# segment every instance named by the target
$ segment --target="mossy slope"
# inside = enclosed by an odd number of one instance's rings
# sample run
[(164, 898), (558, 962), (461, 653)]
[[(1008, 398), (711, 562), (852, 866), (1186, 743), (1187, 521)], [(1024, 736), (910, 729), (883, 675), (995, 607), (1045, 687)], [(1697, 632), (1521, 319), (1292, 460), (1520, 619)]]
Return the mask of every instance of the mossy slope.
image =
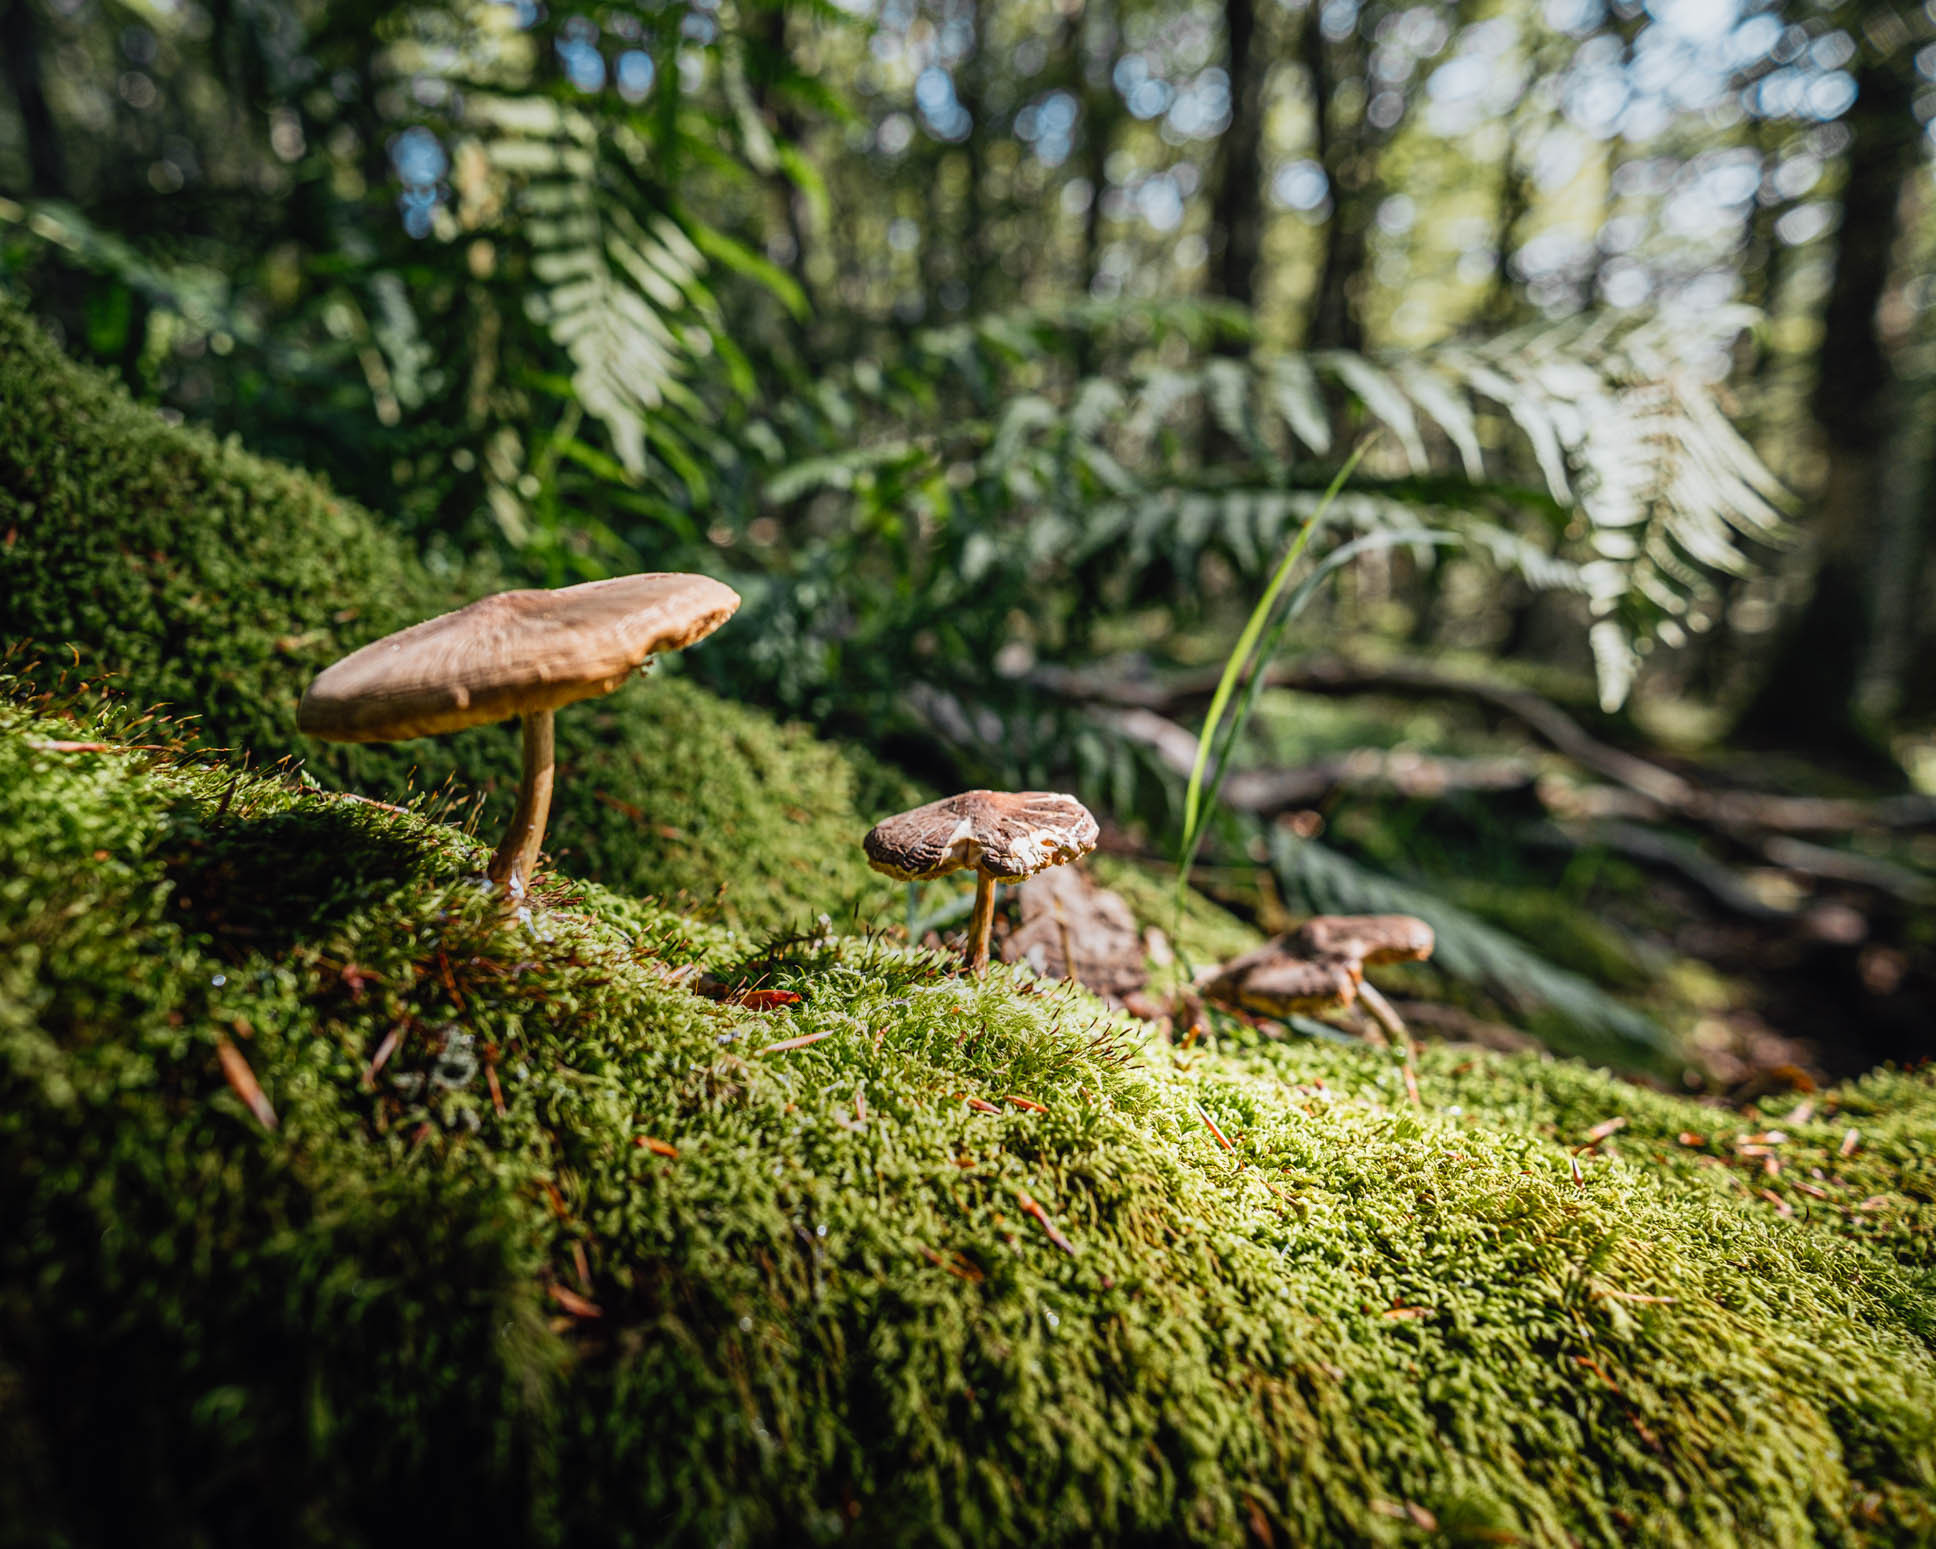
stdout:
[[(100, 733), (12, 713), (1, 726), (0, 1067), (0, 1502), (33, 1541), (698, 1543), (1405, 1542), (1881, 1543), (1936, 1535), (1936, 1373), (1926, 1275), (1936, 1083), (1897, 1075), (1824, 1100), (1799, 1131), (1789, 1216), (1669, 1138), (1685, 1129), (1732, 1150), (1712, 1111), (1549, 1062), (1429, 1050), (1416, 1111), (1375, 1051), (1304, 1043), (1175, 1052), (1105, 1018), (1086, 996), (995, 970), (978, 985), (923, 954), (847, 936), (748, 960), (744, 938), (562, 881), (528, 919), (502, 919), (472, 881), (478, 849), (454, 829), (228, 768), (51, 748)], [(695, 961), (803, 998), (764, 1009), (696, 997), (683, 970)], [(278, 1127), (265, 1129), (224, 1074), (224, 1042), (260, 1083)], [(1844, 1160), (1829, 1109), (1862, 1109), (1863, 1142)], [(1574, 1163), (1586, 1127), (1622, 1115), (1630, 1126)]]
[[(996, 972), (977, 986), (928, 957), (848, 934), (759, 949), (746, 933), (882, 907), (852, 840), (903, 789), (876, 767), (669, 677), (561, 717), (560, 878), (589, 870), (618, 891), (554, 881), (528, 917), (502, 919), (475, 883), (481, 846), (462, 831), (211, 755), (86, 751), (88, 742), (171, 742), (172, 727), (0, 713), (0, 1541), (97, 1543), (1114, 1542), (1879, 1542), (1936, 1538), (1932, 1279), (1936, 1081), (1889, 1073), (1776, 1117), (1737, 1120), (1563, 1063), (1427, 1050), (1414, 1111), (1388, 1059), (1359, 1047), (1246, 1042), (1174, 1053), (1075, 994)], [(480, 567), (426, 567), (313, 481), (161, 422), (56, 354), (0, 303), (0, 638), (36, 641), (35, 685), (108, 675), (137, 706), (166, 700), (202, 716), (203, 745), (247, 749), (259, 769), (296, 745), (289, 711), (309, 673), (360, 641), (499, 584)], [(303, 749), (323, 779), (381, 798), (461, 779), (500, 792), (516, 766), (512, 737), (494, 730), (397, 749)], [(721, 977), (803, 997), (767, 1009), (692, 993), (699, 961)], [(1184, 944), (1211, 953), (1232, 927), (1205, 917)], [(244, 1101), (259, 1080), (273, 1129)]]
[[(504, 585), (486, 564), (427, 566), (362, 511), (313, 479), (193, 430), (169, 426), (105, 378), (68, 363), (22, 311), (0, 299), (0, 647), (39, 683), (88, 682), (195, 719), (208, 746), (245, 749), (260, 763), (297, 751), (323, 781), (394, 801), (455, 779), (490, 798), (484, 829), (508, 819), (519, 761), (514, 727), (498, 727), (389, 747), (338, 748), (301, 739), (293, 724), (294, 704), (313, 673), (361, 643)], [(804, 923), (803, 901), (838, 918), (872, 915), (893, 900), (890, 887), (864, 867), (857, 838), (907, 787), (863, 755), (832, 747), (664, 674), (559, 715), (560, 780), (550, 844), (561, 858), (633, 892), (679, 898), (728, 922), (761, 929)], [(732, 649), (731, 626), (700, 649)]]

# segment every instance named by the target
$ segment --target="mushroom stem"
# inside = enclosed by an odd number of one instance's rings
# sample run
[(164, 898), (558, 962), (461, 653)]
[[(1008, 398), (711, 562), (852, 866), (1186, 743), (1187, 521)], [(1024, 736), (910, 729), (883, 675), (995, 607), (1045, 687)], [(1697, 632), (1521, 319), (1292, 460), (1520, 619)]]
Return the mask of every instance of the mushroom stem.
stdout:
[(1421, 1103), (1414, 1066), (1414, 1045), (1407, 1028), (1397, 1012), (1377, 989), (1366, 978), (1358, 983), (1358, 1001), (1401, 1052), (1408, 1095), (1415, 1106)]
[(523, 746), (522, 779), (517, 807), (512, 822), (493, 858), (487, 874), (495, 884), (508, 885), (514, 898), (521, 898), (528, 888), (546, 827), (554, 779), (553, 710), (543, 709), (522, 716)]
[(1384, 1033), (1401, 1049), (1410, 1049), (1409, 1032), (1395, 1010), (1378, 990), (1366, 980), (1361, 979), (1357, 986), (1357, 998)]
[(1051, 897), (1051, 905), (1064, 961), (1064, 981), (1077, 982), (1078, 975), (1070, 930), (1059, 897)]
[(996, 880), (989, 873), (978, 869), (974, 910), (970, 924), (968, 942), (968, 968), (977, 975), (983, 973), (988, 962), (990, 937), (995, 903)]

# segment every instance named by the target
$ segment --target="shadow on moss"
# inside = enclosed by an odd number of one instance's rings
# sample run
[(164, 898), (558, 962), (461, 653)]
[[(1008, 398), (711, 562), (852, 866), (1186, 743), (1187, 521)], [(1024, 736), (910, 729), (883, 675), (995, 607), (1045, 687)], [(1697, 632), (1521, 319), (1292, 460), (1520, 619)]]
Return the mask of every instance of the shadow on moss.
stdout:
[(184, 928), (208, 936), (224, 954), (281, 953), (300, 942), (323, 938), (367, 905), (373, 889), (391, 893), (429, 872), (438, 856), (422, 839), (377, 821), (345, 803), (259, 817), (229, 813), (204, 820), (193, 805), (172, 808), (157, 858), (171, 883), (170, 913)]

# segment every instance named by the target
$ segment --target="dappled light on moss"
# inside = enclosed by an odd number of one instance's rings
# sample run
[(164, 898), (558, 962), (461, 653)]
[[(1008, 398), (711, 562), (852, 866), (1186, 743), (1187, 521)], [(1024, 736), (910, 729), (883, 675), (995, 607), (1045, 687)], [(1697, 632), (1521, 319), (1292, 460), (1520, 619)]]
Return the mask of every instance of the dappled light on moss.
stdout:
[[(504, 579), (487, 563), (427, 565), (366, 513), (316, 480), (197, 431), (168, 426), (101, 376), (68, 363), (17, 306), (0, 299), (0, 564), (0, 650), (40, 688), (84, 683), (143, 707), (164, 702), (207, 747), (247, 752), (261, 765), (295, 752), (315, 778), (337, 788), (401, 804), (427, 793), (484, 796), (483, 832), (496, 832), (515, 799), (521, 758), (515, 723), (392, 745), (335, 746), (300, 737), (293, 717), (299, 695), (320, 669), (359, 645), (500, 588)], [(835, 748), (757, 711), (723, 701), (662, 670), (560, 720), (557, 741), (560, 782), (548, 844), (564, 867), (744, 928), (776, 929), (823, 910), (842, 920), (891, 913), (898, 893), (867, 869), (857, 847), (879, 804), (913, 797), (912, 787), (859, 752)]]

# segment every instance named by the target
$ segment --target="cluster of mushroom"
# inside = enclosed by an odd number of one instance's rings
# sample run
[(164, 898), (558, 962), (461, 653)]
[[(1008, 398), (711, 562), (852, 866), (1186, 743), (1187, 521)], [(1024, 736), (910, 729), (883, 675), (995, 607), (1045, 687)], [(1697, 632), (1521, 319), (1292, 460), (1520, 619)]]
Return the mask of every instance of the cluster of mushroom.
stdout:
[[(679, 573), (649, 573), (545, 590), (503, 592), (387, 636), (334, 663), (314, 680), (298, 705), (298, 727), (322, 739), (353, 742), (405, 740), (518, 717), (523, 729), (523, 771), (517, 808), (487, 873), (515, 901), (527, 894), (544, 838), (555, 772), (553, 718), (560, 706), (613, 691), (659, 653), (691, 646), (728, 621), (741, 603), (737, 592), (710, 577)], [(1015, 883), (1093, 851), (1099, 835), (1096, 819), (1077, 798), (1062, 793), (972, 790), (887, 818), (865, 836), (864, 851), (874, 869), (903, 881), (923, 881), (972, 867), (978, 884), (964, 956), (972, 972), (986, 967), (998, 883)], [(1361, 1003), (1395, 1036), (1402, 1036), (1394, 1014), (1362, 973), (1366, 964), (1427, 957), (1434, 946), (1430, 927), (1406, 916), (1321, 917), (1222, 968), (1203, 988), (1210, 1000), (1273, 1017)], [(1064, 927), (1064, 970), (1074, 971)]]
[[(517, 809), (487, 871), (516, 900), (529, 890), (547, 823), (555, 771), (553, 720), (557, 708), (612, 691), (659, 653), (687, 647), (711, 634), (734, 614), (741, 600), (733, 590), (708, 576), (652, 572), (548, 590), (520, 590), (497, 594), (379, 639), (335, 663), (313, 680), (297, 708), (299, 729), (328, 741), (385, 742), (443, 734), (518, 716), (523, 727), (523, 770)], [(968, 958), (977, 972), (986, 964), (996, 882), (1016, 881), (1093, 850), (1098, 831), (1095, 819), (1074, 797), (1051, 793), (972, 791), (892, 817), (866, 836), (865, 851), (875, 868), (902, 879), (925, 879), (973, 865), (979, 880)]]

